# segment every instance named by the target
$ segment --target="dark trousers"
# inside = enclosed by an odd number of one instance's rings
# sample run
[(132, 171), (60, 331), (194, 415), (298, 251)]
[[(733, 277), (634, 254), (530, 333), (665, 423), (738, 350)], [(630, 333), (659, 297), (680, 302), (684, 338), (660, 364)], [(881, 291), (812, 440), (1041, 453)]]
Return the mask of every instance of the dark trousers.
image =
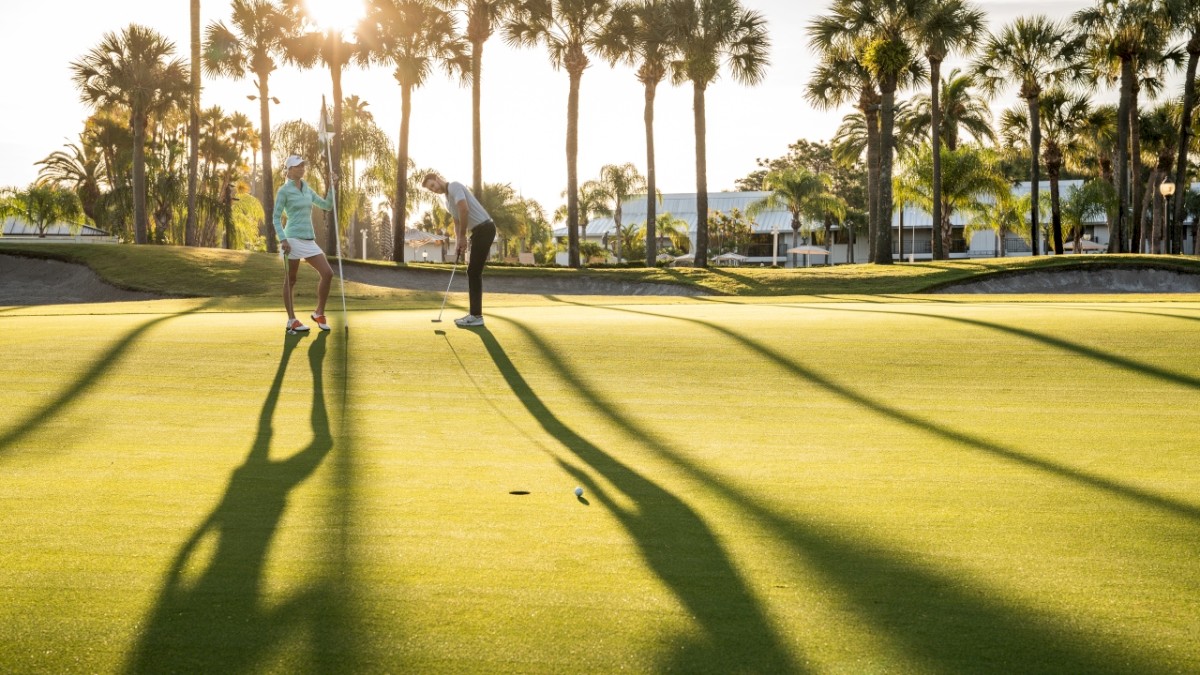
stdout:
[(489, 256), (491, 247), (496, 237), (496, 228), (493, 222), (487, 221), (474, 227), (470, 233), (470, 256), (467, 271), (469, 290), (469, 313), (476, 316), (482, 316), (482, 275), (484, 267)]

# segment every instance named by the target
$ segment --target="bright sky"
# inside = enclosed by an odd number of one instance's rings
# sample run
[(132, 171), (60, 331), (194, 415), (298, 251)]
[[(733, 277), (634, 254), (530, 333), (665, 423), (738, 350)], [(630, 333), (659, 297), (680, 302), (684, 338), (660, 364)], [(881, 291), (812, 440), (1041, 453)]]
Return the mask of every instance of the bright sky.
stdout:
[[(0, 186), (25, 186), (36, 178), (35, 162), (76, 139), (89, 112), (70, 80), (70, 63), (95, 46), (106, 32), (117, 31), (132, 22), (150, 26), (175, 42), (178, 55), (186, 60), (189, 48), (189, 8), (185, 1), (140, 0), (4, 2), (6, 34), (0, 45), (5, 100), (0, 112)], [(755, 159), (781, 156), (796, 139), (829, 140), (849, 107), (828, 113), (814, 110), (804, 101), (803, 91), (814, 62), (803, 28), (825, 5), (799, 0), (743, 0), (743, 4), (766, 15), (772, 42), (771, 65), (764, 83), (748, 88), (724, 78), (709, 89), (707, 98), (708, 184), (711, 191), (732, 189), (735, 180), (756, 169)], [(483, 82), (483, 180), (508, 183), (552, 211), (562, 204), (566, 180), (565, 146), (567, 74), (552, 70), (543, 49), (513, 49), (496, 36), (485, 47)], [(630, 69), (595, 61), (582, 78), (578, 170), (581, 181), (596, 177), (603, 164), (633, 162), (644, 174), (643, 90)], [(472, 171), (470, 89), (439, 78), (414, 94), (409, 153), (419, 167), (432, 167), (469, 185)], [(659, 188), (663, 193), (695, 191), (691, 87), (660, 86), (656, 104), (656, 150)], [(286, 65), (272, 75), (271, 90), (282, 102), (272, 108), (272, 125), (292, 119), (317, 120), (322, 94), (332, 96), (328, 70), (299, 71)], [(351, 67), (343, 76), (344, 93), (367, 100), (378, 124), (396, 140), (400, 124), (400, 91), (387, 68), (365, 71)], [(1043, 12), (1058, 20), (1091, 3), (1080, 0), (996, 0), (980, 3), (994, 28), (1019, 16)], [(243, 112), (258, 124), (258, 104), (245, 98), (255, 90), (250, 82), (205, 77), (202, 105)], [(202, 0), (202, 25), (229, 18), (229, 1)], [(1012, 96), (995, 102), (996, 112), (1015, 103)]]

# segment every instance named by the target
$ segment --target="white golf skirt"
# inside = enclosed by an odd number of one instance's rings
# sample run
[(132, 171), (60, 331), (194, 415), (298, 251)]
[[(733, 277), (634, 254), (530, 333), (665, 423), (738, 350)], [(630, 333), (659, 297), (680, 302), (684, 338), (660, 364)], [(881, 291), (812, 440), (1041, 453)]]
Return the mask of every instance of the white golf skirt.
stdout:
[(315, 240), (311, 240), (292, 238), (287, 238), (290, 248), (289, 259), (301, 260), (318, 256), (324, 254), (323, 250), (316, 244)]

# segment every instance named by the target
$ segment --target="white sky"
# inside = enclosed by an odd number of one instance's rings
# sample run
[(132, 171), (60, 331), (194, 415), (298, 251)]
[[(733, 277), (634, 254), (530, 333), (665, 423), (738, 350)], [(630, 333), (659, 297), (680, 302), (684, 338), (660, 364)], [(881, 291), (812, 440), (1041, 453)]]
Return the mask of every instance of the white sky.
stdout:
[[(186, 60), (189, 48), (189, 9), (184, 0), (110, 0), (104, 3), (81, 0), (0, 0), (7, 30), (0, 42), (0, 89), (6, 93), (0, 108), (0, 185), (25, 186), (36, 178), (35, 162), (76, 139), (89, 112), (71, 82), (69, 64), (95, 46), (106, 32), (118, 31), (133, 21), (153, 28), (175, 42), (178, 55)], [(826, 5), (802, 0), (743, 0), (743, 4), (766, 15), (772, 43), (771, 65), (764, 83), (748, 88), (724, 78), (710, 88), (707, 96), (708, 186), (713, 191), (733, 189), (733, 181), (756, 169), (755, 159), (781, 156), (795, 139), (828, 140), (850, 107), (828, 113), (814, 110), (804, 101), (803, 90), (814, 63), (803, 29)], [(496, 36), (485, 45), (483, 103), (484, 181), (509, 183), (551, 212), (561, 204), (566, 182), (565, 146), (567, 74), (552, 70), (543, 49), (513, 49)], [(596, 177), (603, 164), (632, 162), (645, 173), (642, 89), (630, 69), (595, 61), (582, 78), (578, 170), (581, 181)], [(472, 171), (470, 90), (440, 78), (414, 94), (409, 153), (419, 167), (430, 167), (469, 185)], [(659, 188), (663, 193), (695, 191), (691, 87), (660, 86), (656, 104), (656, 150)], [(299, 71), (285, 65), (272, 75), (271, 90), (282, 102), (272, 108), (272, 125), (292, 119), (316, 120), (322, 94), (332, 96), (328, 70)], [(400, 91), (388, 69), (361, 70), (349, 68), (343, 78), (344, 93), (367, 100), (378, 124), (396, 140), (400, 125)], [(980, 3), (993, 27), (1038, 11), (1060, 19), (1091, 3), (1081, 0), (999, 0)], [(245, 97), (255, 91), (250, 81), (205, 78), (202, 105), (243, 112), (258, 124), (258, 106)], [(202, 24), (228, 19), (230, 2), (202, 0)], [(995, 101), (997, 111), (1014, 104), (1012, 97)]]

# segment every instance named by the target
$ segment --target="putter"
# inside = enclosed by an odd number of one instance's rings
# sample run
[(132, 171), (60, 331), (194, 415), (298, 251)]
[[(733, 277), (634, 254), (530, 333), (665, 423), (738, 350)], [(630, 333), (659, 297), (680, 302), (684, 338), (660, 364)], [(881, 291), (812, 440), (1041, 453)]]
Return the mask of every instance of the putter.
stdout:
[(448, 297), (455, 273), (461, 257), (457, 252), (450, 279), (444, 297), (442, 305), (437, 318), (430, 321), (434, 323), (442, 323), (442, 316)]

